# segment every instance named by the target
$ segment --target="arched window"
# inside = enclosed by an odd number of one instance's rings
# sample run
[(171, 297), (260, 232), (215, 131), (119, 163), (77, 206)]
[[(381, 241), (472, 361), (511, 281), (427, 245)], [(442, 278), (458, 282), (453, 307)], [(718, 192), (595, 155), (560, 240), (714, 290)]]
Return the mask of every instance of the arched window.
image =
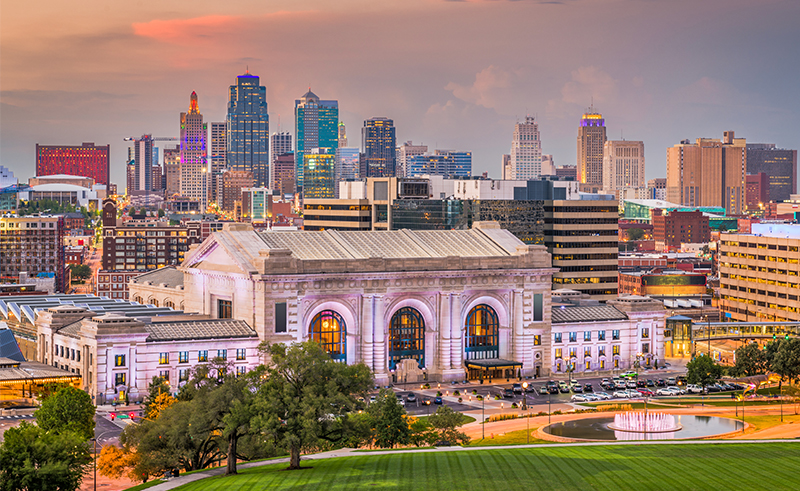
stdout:
[(466, 333), (465, 338), (465, 356), (466, 360), (493, 359), (499, 357), (499, 323), (497, 314), (489, 305), (482, 304), (474, 307), (469, 313), (466, 320), (465, 329)]
[(424, 352), (424, 339), (425, 325), (423, 317), (419, 311), (410, 307), (403, 307), (393, 314), (391, 320), (389, 334), (389, 368), (394, 369), (399, 361), (406, 359), (417, 360), (419, 368), (425, 367)]
[(142, 302), (142, 297), (138, 296), (135, 296), (133, 301), (141, 304)]
[(174, 302), (168, 299), (169, 300), (165, 300), (164, 305), (169, 308), (173, 308), (175, 307)]
[(334, 311), (326, 310), (316, 314), (310, 324), (309, 331), (309, 337), (314, 341), (320, 344), (325, 351), (329, 353), (334, 360), (339, 361), (346, 362), (346, 325), (344, 320), (341, 315)]

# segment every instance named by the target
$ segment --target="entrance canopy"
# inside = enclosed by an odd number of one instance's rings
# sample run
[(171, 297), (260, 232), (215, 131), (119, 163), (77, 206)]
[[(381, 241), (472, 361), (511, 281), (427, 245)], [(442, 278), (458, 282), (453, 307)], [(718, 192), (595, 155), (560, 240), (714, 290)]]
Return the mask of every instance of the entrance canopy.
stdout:
[(465, 366), (469, 369), (481, 369), (486, 370), (522, 367), (523, 363), (510, 360), (498, 359), (482, 359), (478, 360), (465, 360)]

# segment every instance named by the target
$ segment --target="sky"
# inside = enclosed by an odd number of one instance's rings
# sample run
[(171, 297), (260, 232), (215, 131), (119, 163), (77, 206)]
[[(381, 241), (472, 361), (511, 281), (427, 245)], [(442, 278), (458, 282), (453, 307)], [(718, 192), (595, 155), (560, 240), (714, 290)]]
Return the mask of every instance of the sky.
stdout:
[(795, 0), (400, 0), (241, 0), (79, 1), (0, 2), (0, 165), (9, 167), (22, 182), (35, 174), (35, 144), (111, 144), (111, 180), (124, 187), (125, 136), (179, 136), (179, 113), (188, 109), (190, 93), (196, 90), (206, 122), (225, 120), (228, 87), (247, 69), (267, 87), (271, 131), (293, 131), (293, 102), (311, 88), (321, 99), (336, 99), (352, 146), (359, 146), (362, 121), (380, 115), (394, 119), (399, 143), (410, 140), (435, 148), (473, 151), (473, 173), (499, 178), (502, 154), (509, 153), (514, 123), (530, 114), (539, 122), (543, 153), (554, 155), (556, 165), (575, 164), (578, 122), (590, 103), (605, 117), (609, 139), (644, 140), (647, 178), (665, 177), (666, 148), (686, 139), (721, 136), (728, 129), (751, 142), (771, 142), (782, 148), (800, 148), (797, 116), (800, 112), (800, 3)]

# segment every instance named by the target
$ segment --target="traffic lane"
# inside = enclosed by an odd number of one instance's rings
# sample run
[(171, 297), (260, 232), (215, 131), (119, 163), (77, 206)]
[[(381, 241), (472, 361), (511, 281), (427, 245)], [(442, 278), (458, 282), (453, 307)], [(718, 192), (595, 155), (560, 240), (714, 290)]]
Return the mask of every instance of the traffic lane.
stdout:
[(95, 437), (97, 440), (99, 446), (103, 446), (111, 444), (116, 445), (123, 428), (110, 421), (107, 416), (101, 413), (97, 413), (95, 416)]

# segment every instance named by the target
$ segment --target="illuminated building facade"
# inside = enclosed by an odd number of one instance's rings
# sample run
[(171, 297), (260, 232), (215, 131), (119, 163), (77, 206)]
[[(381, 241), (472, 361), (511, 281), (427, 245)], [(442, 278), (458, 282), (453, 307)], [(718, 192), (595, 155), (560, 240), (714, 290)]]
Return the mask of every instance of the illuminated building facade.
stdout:
[(516, 180), (539, 179), (542, 169), (542, 152), (540, 135), (538, 124), (533, 117), (527, 115), (524, 121), (516, 123), (514, 129), (510, 156), (507, 164), (504, 163), (504, 179)]
[(93, 178), (96, 183), (109, 185), (110, 145), (98, 146), (91, 143), (84, 143), (80, 146), (42, 145), (36, 144), (36, 176), (44, 176), (62, 174)]
[(190, 108), (188, 113), (181, 113), (180, 120), (180, 192), (182, 196), (199, 201), (204, 209), (208, 201), (209, 173), (207, 158), (207, 126), (203, 121), (203, 116), (199, 111), (197, 94), (193, 91), (190, 98)]
[(248, 188), (252, 188), (254, 184), (253, 174), (249, 171), (234, 170), (230, 170), (222, 174), (223, 197), (222, 200), (222, 210), (229, 212), (234, 212), (238, 206), (241, 207), (242, 201), (242, 190)]
[(607, 140), (605, 123), (602, 115), (596, 112), (592, 106), (583, 116), (580, 123), (577, 141), (577, 160), (579, 180), (583, 183), (603, 185), (603, 166), (604, 146)]
[(433, 155), (428, 154), (411, 156), (406, 159), (406, 173), (408, 177), (412, 177), (426, 175), (437, 175), (452, 178), (467, 178), (471, 176), (472, 164), (472, 156), (471, 152), (464, 152), (444, 150), (437, 150)]
[(303, 194), (305, 198), (335, 198), (335, 192), (336, 183), (335, 174), (335, 164), (336, 158), (333, 149), (327, 148), (314, 149), (309, 153), (304, 154), (304, 169), (305, 183), (303, 187)]
[(746, 148), (746, 170), (747, 174), (765, 173), (768, 177), (768, 201), (779, 202), (789, 200), (791, 195), (797, 193), (797, 150), (782, 149), (776, 148), (775, 144), (756, 144), (747, 143)]
[(338, 100), (322, 100), (310, 90), (295, 102), (295, 153), (296, 171), (295, 176), (298, 189), (304, 187), (304, 155), (316, 148), (330, 148), (333, 152), (338, 146), (338, 127), (339, 117)]
[(289, 152), (277, 156), (273, 163), (273, 168), (271, 169), (272, 177), (270, 184), (270, 188), (276, 191), (282, 196), (291, 195), (295, 193), (296, 187), (295, 174), (296, 170), (295, 161), (295, 156), (293, 152)]
[(603, 189), (608, 192), (629, 188), (645, 188), (645, 165), (644, 144), (640, 141), (626, 141), (606, 141), (604, 145), (602, 178), (603, 176)]
[(360, 177), (396, 177), (396, 130), (391, 119), (383, 117), (376, 117), (365, 121), (362, 130), (362, 145), (364, 152), (364, 158), (360, 165)]
[(266, 87), (259, 85), (259, 77), (252, 75), (248, 73), (237, 77), (237, 84), (230, 86), (227, 114), (227, 167), (232, 170), (251, 171), (258, 186), (267, 186), (269, 181), (269, 118), (266, 97)]

